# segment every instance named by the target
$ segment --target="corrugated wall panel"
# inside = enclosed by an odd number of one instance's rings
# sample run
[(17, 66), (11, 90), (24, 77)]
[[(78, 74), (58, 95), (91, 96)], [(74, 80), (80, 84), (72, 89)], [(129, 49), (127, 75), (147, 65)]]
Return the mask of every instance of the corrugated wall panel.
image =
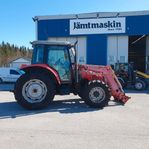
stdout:
[(107, 54), (108, 60), (107, 58), (107, 63), (110, 64), (115, 64), (117, 62), (128, 62), (128, 36), (109, 36), (108, 39), (107, 52), (108, 50)]

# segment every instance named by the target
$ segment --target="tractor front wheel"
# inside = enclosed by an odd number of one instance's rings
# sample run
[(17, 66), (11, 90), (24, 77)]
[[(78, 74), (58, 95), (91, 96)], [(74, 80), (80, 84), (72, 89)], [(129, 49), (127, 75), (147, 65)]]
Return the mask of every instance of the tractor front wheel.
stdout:
[(55, 86), (52, 79), (49, 79), (51, 78), (46, 76), (43, 74), (32, 73), (28, 74), (25, 74), (20, 77), (17, 81), (15, 86), (15, 90), (14, 93), (16, 101), (23, 107), (27, 109), (32, 109), (30, 110), (37, 109), (41, 109), (49, 105), (50, 103), (53, 99), (55, 95)]
[(86, 104), (93, 108), (101, 108), (105, 107), (108, 103), (110, 99), (110, 91), (108, 87), (104, 82), (100, 81), (92, 81), (90, 82), (86, 85), (86, 86), (82, 95), (82, 97)]

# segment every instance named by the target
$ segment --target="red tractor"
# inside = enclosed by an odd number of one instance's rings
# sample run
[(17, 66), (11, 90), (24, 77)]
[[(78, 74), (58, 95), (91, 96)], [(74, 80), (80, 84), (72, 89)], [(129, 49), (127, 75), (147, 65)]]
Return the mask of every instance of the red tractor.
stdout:
[(106, 66), (84, 65), (77, 64), (77, 53), (75, 49), (75, 45), (73, 45), (68, 42), (60, 42), (38, 41), (33, 41), (32, 44), (34, 48), (33, 52), (32, 61), (32, 65), (22, 67), (22, 69), (25, 73), (18, 79), (16, 83), (14, 92), (15, 98), (20, 105), (27, 109), (40, 109), (45, 107), (49, 105), (52, 101), (55, 95), (67, 95), (71, 93), (78, 95), (84, 100), (87, 105), (94, 108), (102, 108), (107, 105), (112, 95), (115, 100), (122, 103), (126, 103), (130, 97), (126, 96), (118, 80), (110, 66)]

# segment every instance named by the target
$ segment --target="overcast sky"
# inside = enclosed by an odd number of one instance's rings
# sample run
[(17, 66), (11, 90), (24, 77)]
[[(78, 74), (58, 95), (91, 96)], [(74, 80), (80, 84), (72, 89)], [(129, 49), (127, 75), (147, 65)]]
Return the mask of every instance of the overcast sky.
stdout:
[(0, 42), (4, 41), (13, 44), (13, 43), (19, 46), (25, 46), (30, 47), (30, 46), (29, 42), (35, 40), (35, 25), (32, 19), (32, 17), (40, 15), (46, 15), (63, 14), (84, 13), (95, 12), (128, 11), (132, 11), (149, 10), (149, 0), (0, 0)]

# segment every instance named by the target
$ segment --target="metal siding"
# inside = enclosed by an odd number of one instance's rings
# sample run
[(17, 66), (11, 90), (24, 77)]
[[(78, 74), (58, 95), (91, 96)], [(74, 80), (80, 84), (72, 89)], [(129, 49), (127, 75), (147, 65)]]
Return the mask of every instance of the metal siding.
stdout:
[(146, 39), (146, 73), (149, 73), (149, 36), (147, 36)]
[(47, 40), (49, 36), (50, 37), (65, 37), (69, 36), (69, 21), (68, 19), (66, 20), (42, 20), (38, 21), (38, 40)]
[(107, 36), (101, 35), (103, 36), (97, 35), (91, 35), (87, 37), (87, 64), (103, 65), (106, 65), (107, 63)]
[[(50, 37), (70, 37), (69, 30), (70, 30), (69, 21), (71, 20), (67, 19), (59, 19), (55, 20), (38, 20), (38, 40), (47, 40), (49, 36)], [(149, 35), (149, 15), (145, 15), (143, 16), (130, 16), (126, 17), (126, 33), (114, 34), (111, 35), (144, 35)], [(100, 36), (102, 35), (101, 33)], [(83, 36), (82, 34), (81, 36)], [(87, 36), (86, 34), (85, 36)]]
[(107, 63), (110, 64), (114, 64), (119, 61), (120, 62), (128, 62), (128, 36), (108, 36), (107, 43), (107, 55), (108, 59)]
[(115, 64), (116, 61), (118, 56), (118, 49), (117, 46), (118, 48), (117, 44), (118, 46), (117, 42), (117, 38), (119, 37), (115, 36), (108, 36), (107, 41), (107, 64)]
[(145, 15), (147, 16), (134, 16), (126, 17), (126, 34), (129, 35), (142, 35), (146, 34), (144, 35), (149, 35), (149, 15)]
[[(87, 63), (90, 64), (99, 64), (103, 65), (107, 64), (107, 36), (110, 34), (105, 35), (101, 34), (99, 35), (85, 35), (87, 38)], [(79, 37), (78, 35), (72, 36), (70, 36), (69, 31), (69, 23), (70, 19), (56, 19), (52, 20), (38, 20), (38, 40), (46, 40), (50, 37)], [(143, 15), (141, 16), (127, 16), (126, 19), (126, 33), (116, 34), (111, 34), (116, 36), (121, 35), (145, 35), (149, 35), (149, 15)]]
[(146, 39), (146, 55), (149, 56), (149, 36), (147, 36)]

